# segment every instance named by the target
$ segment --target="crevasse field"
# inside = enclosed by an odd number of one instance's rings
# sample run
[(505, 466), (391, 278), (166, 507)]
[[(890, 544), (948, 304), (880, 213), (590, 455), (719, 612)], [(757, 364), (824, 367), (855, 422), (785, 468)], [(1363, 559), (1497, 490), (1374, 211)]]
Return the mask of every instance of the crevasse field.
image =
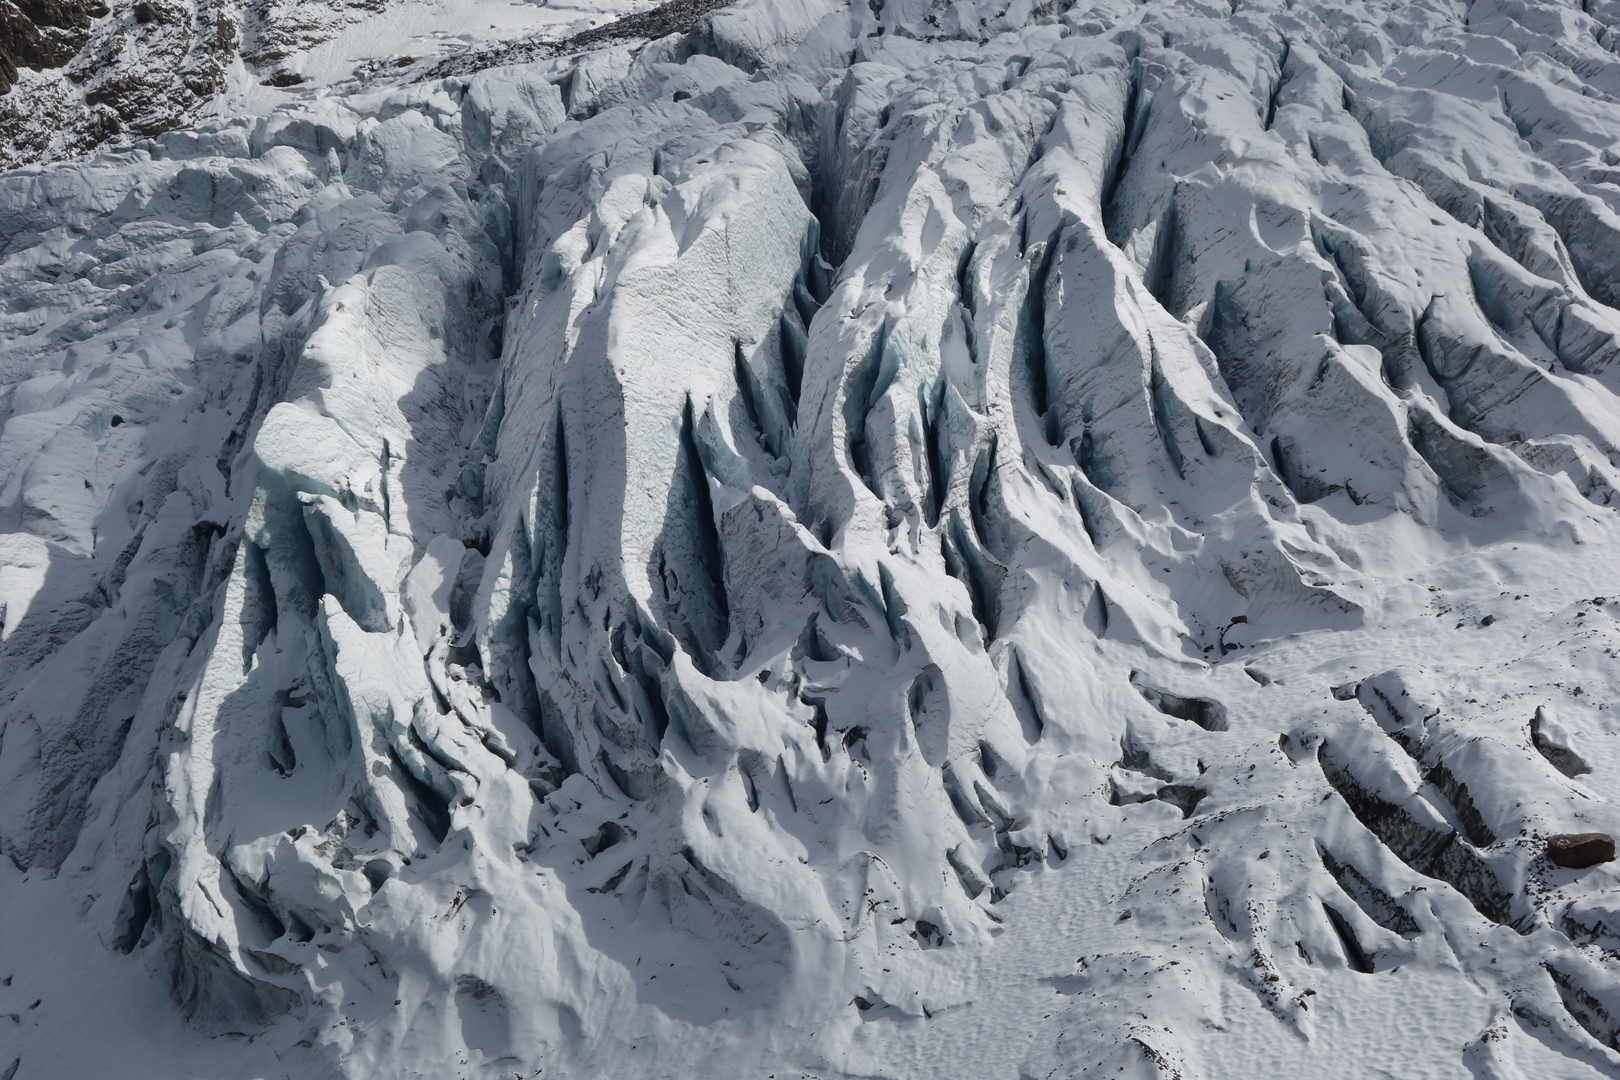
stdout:
[(70, 74), (23, 70), (6, 106), (45, 125), (0, 178), (0, 1078), (962, 1080), (1341, 1078), (1531, 1080), (1620, 1076), (1620, 869), (1553, 866), (1546, 838), (1620, 825), (1620, 0), (1052, 0), (743, 0), (733, 5), (269, 4), (294, 26), (270, 61), (245, 55), (268, 11), (173, 1), (100, 15), (83, 48), (137, 67), (177, 25), (243, 25), (210, 83), (160, 117), (86, 135), (49, 119), (101, 103)]

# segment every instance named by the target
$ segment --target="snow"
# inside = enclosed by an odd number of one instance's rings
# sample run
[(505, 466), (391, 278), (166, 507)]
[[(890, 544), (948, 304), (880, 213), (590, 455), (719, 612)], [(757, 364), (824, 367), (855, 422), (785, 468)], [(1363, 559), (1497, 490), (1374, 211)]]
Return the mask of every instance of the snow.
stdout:
[(295, 60), (310, 82), (286, 92), (233, 81), (195, 128), (0, 176), (0, 1076), (176, 1077), (1343, 1076), (1588, 1077), (1620, 1071), (1620, 870), (1553, 866), (1548, 835), (1620, 831), (1615, 491), (1620, 487), (1620, 79), (1612, 4), (1517, 1), (984, 4), (741, 0), (657, 41), (606, 36), (464, 75), (353, 66), (455, 39), (480, 48), (543, 24), (579, 30), (620, 10), (404, 4), (353, 18)]

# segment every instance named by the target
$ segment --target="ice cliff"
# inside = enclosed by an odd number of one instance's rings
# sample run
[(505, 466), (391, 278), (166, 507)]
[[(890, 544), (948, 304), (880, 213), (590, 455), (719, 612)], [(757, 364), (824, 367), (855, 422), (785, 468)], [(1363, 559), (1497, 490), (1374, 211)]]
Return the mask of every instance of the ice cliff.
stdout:
[(1620, 871), (1553, 865), (1549, 834), (1620, 831), (1620, 506), (1620, 5), (1611, 0), (1051, 2), (746, 0), (720, 9), (540, 50), (541, 59), (449, 75), (380, 74), (99, 154), (0, 173), (0, 1077), (540, 1077), (1595, 1077), (1620, 1075)]

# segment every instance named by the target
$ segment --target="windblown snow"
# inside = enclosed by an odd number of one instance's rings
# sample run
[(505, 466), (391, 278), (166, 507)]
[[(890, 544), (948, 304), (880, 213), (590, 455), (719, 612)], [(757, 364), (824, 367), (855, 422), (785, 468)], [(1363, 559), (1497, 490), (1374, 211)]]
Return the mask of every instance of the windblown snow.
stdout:
[(253, 1078), (1439, 1077), (1499, 1079), (1620, 1076), (1620, 870), (1554, 866), (1548, 836), (1620, 829), (1620, 8), (1616, 0), (1078, 0), (750, 0), (708, 12), (688, 1), (623, 29), (416, 74), (406, 67), (302, 90), (96, 156), (0, 173), (0, 1068), (0, 1077)]

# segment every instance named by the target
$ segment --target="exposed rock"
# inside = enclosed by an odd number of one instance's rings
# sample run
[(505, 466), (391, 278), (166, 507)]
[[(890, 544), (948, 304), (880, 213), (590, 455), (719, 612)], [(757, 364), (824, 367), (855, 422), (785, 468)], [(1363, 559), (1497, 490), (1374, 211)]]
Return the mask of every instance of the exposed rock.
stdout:
[(1565, 775), (1573, 778), (1590, 773), (1592, 769), (1573, 747), (1570, 735), (1545, 706), (1538, 707), (1530, 723), (1532, 743), (1547, 761)]
[(71, 39), (34, 65), (42, 70), (21, 75), (0, 101), (0, 168), (84, 152), (112, 138), (150, 137), (178, 126), (223, 89), (228, 69), (235, 59), (240, 30), (234, 7), (215, 0), (144, 0), (129, 7), (82, 9)]
[(1547, 839), (1547, 853), (1554, 864), (1567, 868), (1585, 868), (1614, 860), (1616, 852), (1615, 840), (1610, 835), (1602, 833), (1583, 833), (1579, 834), (1556, 834)]
[(0, 0), (0, 95), (7, 94), (18, 78), (18, 68), (46, 69), (63, 65), (78, 52), (89, 38), (92, 21), (107, 15), (109, 10), (101, 0)]

